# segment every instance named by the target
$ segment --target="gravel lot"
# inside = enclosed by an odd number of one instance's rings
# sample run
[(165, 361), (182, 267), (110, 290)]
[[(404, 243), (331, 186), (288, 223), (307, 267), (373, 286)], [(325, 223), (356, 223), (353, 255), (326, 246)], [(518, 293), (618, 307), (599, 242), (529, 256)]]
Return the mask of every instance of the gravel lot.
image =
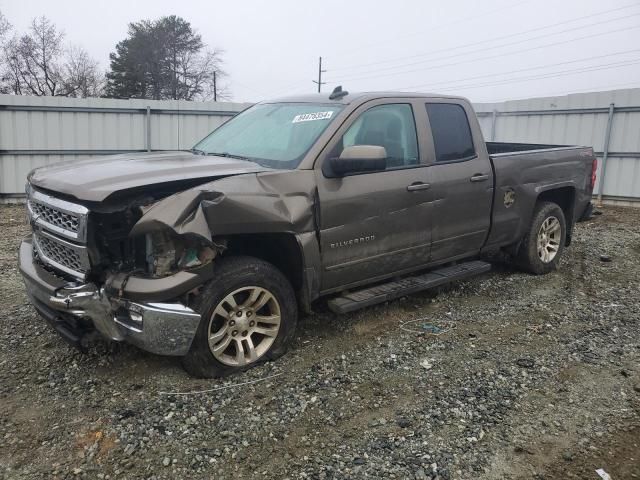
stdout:
[[(580, 225), (558, 272), (539, 278), (497, 264), (492, 273), (436, 292), (428, 292), (341, 317), (324, 310), (302, 320), (295, 344), (285, 358), (223, 381), (194, 380), (186, 376), (176, 359), (157, 357), (125, 345), (97, 344), (86, 356), (70, 348), (34, 313), (26, 298), (16, 265), (18, 241), (27, 231), (22, 207), (0, 207), (0, 291), (3, 302), (0, 325), (0, 478), (206, 478), (325, 479), (338, 478), (455, 479), (578, 478), (597, 479), (596, 468), (604, 468), (615, 480), (640, 478), (640, 209), (605, 209), (602, 215)], [(440, 327), (438, 336), (426, 332), (425, 323)], [(215, 391), (186, 395), (164, 393), (208, 390)], [(611, 262), (600, 261), (602, 254), (611, 256)]]

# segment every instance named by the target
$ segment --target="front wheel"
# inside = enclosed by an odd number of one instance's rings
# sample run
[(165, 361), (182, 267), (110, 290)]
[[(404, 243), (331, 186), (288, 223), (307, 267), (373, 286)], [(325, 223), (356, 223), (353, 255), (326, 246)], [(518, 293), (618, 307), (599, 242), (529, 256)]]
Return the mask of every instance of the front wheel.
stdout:
[(531, 223), (530, 229), (525, 236), (517, 254), (516, 263), (525, 270), (535, 274), (545, 274), (557, 269), (560, 259), (565, 247), (566, 235), (566, 221), (563, 211), (557, 204), (550, 202), (540, 202), (536, 206)]
[(261, 362), (279, 357), (286, 352), (287, 345), (293, 336), (297, 321), (297, 306), (293, 289), (284, 275), (275, 267), (269, 263), (253, 257), (230, 257), (217, 260), (215, 277), (203, 287), (193, 307), (203, 316), (189, 352), (183, 359), (183, 366), (191, 375), (208, 378), (223, 376), (249, 368)]

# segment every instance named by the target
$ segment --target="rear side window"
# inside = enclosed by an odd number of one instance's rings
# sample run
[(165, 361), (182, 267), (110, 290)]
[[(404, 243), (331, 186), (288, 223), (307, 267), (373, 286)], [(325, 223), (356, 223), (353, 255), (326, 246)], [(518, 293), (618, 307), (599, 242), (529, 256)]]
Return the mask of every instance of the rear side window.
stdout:
[(436, 157), (436, 162), (443, 162), (460, 160), (472, 157), (475, 153), (470, 127), (465, 111), (459, 104), (435, 103), (433, 104), (426, 104), (426, 107), (432, 132), (434, 142)]

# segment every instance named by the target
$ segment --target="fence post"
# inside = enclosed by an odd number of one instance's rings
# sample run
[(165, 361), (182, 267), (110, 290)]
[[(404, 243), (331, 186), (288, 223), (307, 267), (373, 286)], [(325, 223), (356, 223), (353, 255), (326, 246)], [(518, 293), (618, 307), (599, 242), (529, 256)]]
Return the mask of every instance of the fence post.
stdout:
[(497, 110), (494, 109), (492, 113), (492, 117), (491, 136), (490, 134), (491, 141), (495, 141), (495, 135), (497, 116)]
[(149, 153), (151, 150), (151, 111), (150, 106), (147, 106), (146, 109), (146, 149)]
[(606, 163), (608, 155), (613, 120), (615, 108), (615, 104), (612, 102), (609, 106), (608, 117), (604, 141), (602, 164), (601, 166), (597, 201), (598, 206), (602, 206), (602, 200), (604, 183), (606, 168)]

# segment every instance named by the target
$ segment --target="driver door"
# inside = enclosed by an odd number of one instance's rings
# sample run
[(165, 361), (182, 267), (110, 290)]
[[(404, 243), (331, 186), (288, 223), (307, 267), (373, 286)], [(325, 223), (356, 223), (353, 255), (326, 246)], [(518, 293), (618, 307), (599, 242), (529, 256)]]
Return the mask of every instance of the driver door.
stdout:
[[(431, 194), (429, 188), (429, 170), (421, 159), (420, 152), (427, 151), (426, 145), (420, 145), (416, 128), (416, 115), (423, 115), (424, 107), (419, 111), (418, 104), (407, 98), (395, 99), (387, 98), (366, 103), (355, 110), (338, 131), (320, 158), (315, 171), (320, 203), (319, 229), (322, 263), (321, 290), (325, 293), (410, 270), (427, 263), (430, 257), (431, 227)], [(387, 153), (387, 168), (382, 171), (356, 173), (336, 178), (329, 177), (323, 173), (322, 163), (339, 156), (343, 148), (352, 145), (372, 145), (383, 146)]]

